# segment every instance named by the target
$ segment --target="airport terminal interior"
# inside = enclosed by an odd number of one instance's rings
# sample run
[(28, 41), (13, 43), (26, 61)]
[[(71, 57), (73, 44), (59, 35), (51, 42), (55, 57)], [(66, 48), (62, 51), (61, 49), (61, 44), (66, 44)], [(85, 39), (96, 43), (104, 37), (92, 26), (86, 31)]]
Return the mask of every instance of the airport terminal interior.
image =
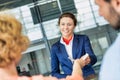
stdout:
[(45, 76), (46, 76), (50, 75), (51, 71), (50, 62), (51, 61), (50, 54), (50, 49), (52, 44), (53, 44), (60, 38), (61, 34), (59, 30), (59, 27), (57, 22), (60, 15), (61, 14), (65, 12), (69, 12), (73, 13), (76, 17), (78, 21), (77, 25), (74, 32), (77, 34), (87, 34), (90, 39), (91, 44), (94, 52), (97, 57), (97, 62), (93, 67), (95, 70), (96, 74), (98, 74), (100, 69), (100, 67), (104, 54), (106, 50), (113, 42), (118, 34), (120, 34), (120, 31), (116, 31), (111, 28), (109, 24), (103, 17), (99, 16), (98, 10), (98, 6), (94, 3), (94, 0), (1, 0), (0, 3), (0, 9), (8, 13), (13, 14), (14, 14), (17, 19), (19, 19), (23, 26), (23, 31), (22, 29), (23, 34), (27, 35), (29, 38), (31, 42), (30, 46), (29, 47), (26, 51), (22, 53), (23, 55), (22, 59), (18, 65), (16, 67), (19, 74), (20, 75), (25, 75), (29, 76), (38, 74), (42, 74)]

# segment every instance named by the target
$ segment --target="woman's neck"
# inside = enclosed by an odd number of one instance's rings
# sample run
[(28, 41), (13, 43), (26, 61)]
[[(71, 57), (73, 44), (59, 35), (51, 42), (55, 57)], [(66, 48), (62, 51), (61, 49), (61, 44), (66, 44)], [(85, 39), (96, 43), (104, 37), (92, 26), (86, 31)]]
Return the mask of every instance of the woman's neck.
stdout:
[(72, 38), (74, 36), (72, 35), (68, 36), (62, 36), (63, 38), (68, 40)]
[(3, 68), (0, 68), (0, 76), (1, 80), (2, 80), (3, 77), (3, 80), (6, 80), (4, 79), (14, 76), (18, 76), (15, 64), (13, 63)]
[(65, 45), (69, 45), (69, 44), (72, 39), (72, 36), (69, 38), (68, 39), (63, 37), (63, 41), (67, 44)]

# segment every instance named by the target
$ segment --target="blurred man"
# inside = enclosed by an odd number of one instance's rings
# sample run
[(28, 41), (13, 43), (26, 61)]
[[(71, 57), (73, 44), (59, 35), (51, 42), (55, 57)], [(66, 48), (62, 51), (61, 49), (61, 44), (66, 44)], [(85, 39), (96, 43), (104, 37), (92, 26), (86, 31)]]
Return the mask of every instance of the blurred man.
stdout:
[[(100, 71), (99, 80), (120, 80), (120, 34), (119, 34), (116, 39), (114, 43), (112, 45), (107, 51), (105, 54), (105, 56), (104, 56)], [(99, 14), (105, 18), (112, 26), (115, 30), (119, 30), (120, 28), (120, 0), (95, 0), (95, 2), (99, 7)]]

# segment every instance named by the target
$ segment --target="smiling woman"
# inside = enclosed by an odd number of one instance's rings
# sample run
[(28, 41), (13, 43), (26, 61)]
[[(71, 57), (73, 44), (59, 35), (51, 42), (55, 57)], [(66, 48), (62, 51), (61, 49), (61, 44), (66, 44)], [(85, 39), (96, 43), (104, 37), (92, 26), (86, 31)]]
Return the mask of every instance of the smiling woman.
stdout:
[[(60, 30), (61, 34), (62, 34), (61, 38), (57, 42), (52, 45), (51, 50), (51, 64), (52, 72), (52, 76), (54, 76), (58, 78), (64, 78), (68, 75), (71, 75), (72, 73), (73, 61), (77, 59), (83, 60), (81, 61), (81, 65), (83, 68), (83, 75), (86, 80), (87, 78), (88, 77), (92, 75), (92, 77), (95, 73), (92, 67), (92, 65), (96, 63), (97, 59), (93, 52), (88, 36), (84, 35), (79, 35), (74, 33), (74, 30), (76, 26), (77, 22), (76, 18), (73, 13), (65, 12), (67, 13), (63, 13), (59, 18), (58, 23)], [(88, 55), (84, 60), (83, 58), (86, 53), (88, 53)], [(61, 70), (59, 66), (61, 66), (62, 70), (64, 73), (63, 75), (60, 70)]]

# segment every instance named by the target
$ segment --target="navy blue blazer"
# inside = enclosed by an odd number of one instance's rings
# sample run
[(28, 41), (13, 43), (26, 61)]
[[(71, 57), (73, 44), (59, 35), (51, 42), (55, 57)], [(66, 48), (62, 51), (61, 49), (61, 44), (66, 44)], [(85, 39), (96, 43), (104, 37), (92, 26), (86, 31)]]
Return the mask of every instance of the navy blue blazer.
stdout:
[[(65, 78), (67, 75), (71, 75), (72, 71), (72, 68), (73, 64), (69, 58), (68, 59), (68, 55), (64, 45), (61, 43), (60, 44), (60, 39), (59, 41), (52, 45), (51, 50), (51, 75), (56, 77), (59, 78)], [(89, 36), (83, 35), (78, 35), (74, 34), (73, 44), (72, 47), (72, 51), (73, 59), (75, 59), (79, 58), (84, 55), (86, 54), (84, 53), (89, 53), (90, 59), (91, 59), (91, 63), (90, 64), (85, 66), (85, 68), (84, 66), (82, 70), (83, 72), (83, 76), (85, 77), (91, 74), (95, 74), (94, 69), (93, 71), (92, 65), (96, 63), (97, 61), (97, 59), (94, 53), (93, 52), (90, 42), (89, 38), (87, 37)], [(62, 75), (61, 71), (62, 69), (63, 73)]]

